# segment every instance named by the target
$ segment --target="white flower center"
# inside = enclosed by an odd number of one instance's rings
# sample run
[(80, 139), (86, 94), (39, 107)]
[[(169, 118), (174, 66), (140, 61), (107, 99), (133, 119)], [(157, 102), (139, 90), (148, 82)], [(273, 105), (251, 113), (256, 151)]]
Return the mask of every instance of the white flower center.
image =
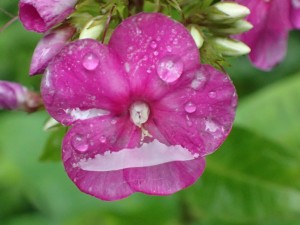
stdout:
[(139, 101), (137, 101), (132, 104), (129, 110), (130, 110), (130, 116), (132, 121), (136, 126), (141, 127), (141, 125), (147, 121), (149, 117), (150, 111), (149, 107), (146, 103)]

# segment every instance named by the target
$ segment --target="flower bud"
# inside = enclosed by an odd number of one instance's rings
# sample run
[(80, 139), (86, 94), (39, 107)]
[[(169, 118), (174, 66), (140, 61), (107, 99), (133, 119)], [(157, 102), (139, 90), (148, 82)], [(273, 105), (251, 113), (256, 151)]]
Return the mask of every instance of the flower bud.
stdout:
[(96, 17), (90, 20), (84, 27), (81, 33), (80, 34), (79, 39), (83, 39), (87, 38), (96, 39), (101, 35), (103, 31), (105, 26), (104, 22), (101, 18), (103, 17), (101, 15), (100, 17)]
[(194, 40), (196, 44), (196, 46), (200, 49), (202, 46), (204, 42), (204, 38), (202, 36), (200, 32), (196, 27), (192, 25), (190, 28), (190, 33)]
[(25, 96), (28, 91), (26, 88), (21, 85), (17, 83), (5, 81), (0, 81), (0, 109), (13, 110), (22, 108), (24, 103), (25, 103)]
[(238, 56), (248, 54), (251, 50), (247, 45), (242, 42), (227, 38), (215, 38), (211, 41), (213, 41), (215, 47), (219, 50), (222, 55), (227, 56)]
[(22, 110), (28, 112), (32, 112), (36, 111), (43, 106), (43, 103), (40, 95), (34, 92), (29, 91), (28, 89), (18, 83), (5, 81), (0, 81), (0, 109), (11, 110)]
[(250, 10), (246, 7), (242, 5), (238, 4), (234, 2), (220, 2), (215, 4), (211, 7), (211, 8), (208, 18), (212, 21), (223, 23), (230, 23), (243, 18), (249, 15), (250, 14)]
[(212, 28), (211, 31), (218, 34), (227, 35), (239, 34), (247, 31), (253, 28), (253, 25), (250, 23), (244, 20), (239, 20), (225, 27)]
[(75, 32), (75, 28), (74, 28), (70, 26), (65, 26), (50, 31), (46, 33), (44, 37), (40, 40), (34, 51), (30, 67), (30, 75), (34, 75), (38, 74), (43, 73), (45, 69), (54, 56), (66, 45), (71, 38)]
[(60, 23), (68, 16), (72, 13), (77, 2), (77, 0), (20, 0), (19, 5), (19, 16), (20, 20), (25, 28), (32, 31), (43, 33), (50, 29), (52, 27)]

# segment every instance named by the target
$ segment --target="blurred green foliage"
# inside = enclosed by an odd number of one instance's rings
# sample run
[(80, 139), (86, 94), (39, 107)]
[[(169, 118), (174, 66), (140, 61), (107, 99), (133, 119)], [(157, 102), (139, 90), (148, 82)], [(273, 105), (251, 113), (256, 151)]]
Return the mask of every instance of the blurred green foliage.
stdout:
[[(270, 73), (262, 72), (252, 67), (245, 57), (230, 61), (232, 66), (226, 69), (235, 83), (240, 99), (236, 122), (231, 134), (223, 146), (215, 153), (208, 157), (206, 171), (195, 185), (174, 195), (165, 197), (156, 197), (137, 194), (118, 202), (104, 202), (81, 193), (69, 179), (65, 173), (61, 162), (42, 161), (38, 159), (57, 159), (58, 155), (52, 154), (51, 149), (59, 149), (59, 134), (41, 131), (44, 123), (48, 117), (44, 111), (29, 115), (21, 112), (1, 112), (0, 117), (0, 224), (7, 225), (128, 225), (291, 225), (298, 225), (300, 220), (300, 66), (299, 62), (300, 42), (300, 33), (295, 31), (290, 34), (288, 53), (286, 59)], [(24, 30), (19, 22), (15, 22), (0, 34), (0, 79), (19, 82), (34, 90), (39, 90), (40, 76), (29, 77), (28, 72), (32, 53), (37, 42), (41, 36)], [(17, 16), (17, 1), (1, 0), (0, 7)], [(11, 18), (0, 12), (0, 28)], [(55, 137), (49, 140), (50, 135)], [(47, 151), (43, 153), (45, 146)]]

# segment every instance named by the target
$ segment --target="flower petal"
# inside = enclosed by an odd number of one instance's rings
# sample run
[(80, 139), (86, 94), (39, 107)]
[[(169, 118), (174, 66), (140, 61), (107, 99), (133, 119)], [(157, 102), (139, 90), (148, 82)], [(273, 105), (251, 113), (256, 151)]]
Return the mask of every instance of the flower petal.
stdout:
[(193, 39), (183, 25), (171, 19), (164, 15), (157, 13), (141, 13), (125, 20), (116, 28), (109, 42), (109, 46), (115, 49), (120, 58), (122, 63), (126, 70), (129, 78), (132, 91), (138, 95), (144, 96), (149, 99), (158, 99), (164, 94), (168, 92), (172, 85), (183, 80), (182, 74), (187, 71), (196, 68), (199, 64), (199, 52)]
[(33, 54), (33, 55), (30, 68), (30, 75), (34, 75), (38, 74), (43, 73), (46, 68), (53, 57), (65, 46), (67, 42), (73, 35), (75, 31), (75, 28), (71, 27), (64, 27), (62, 28), (49, 31), (51, 32), (46, 33), (44, 37), (40, 40)]
[(292, 0), (291, 11), (291, 23), (293, 24), (293, 28), (298, 29), (300, 29), (300, 0)]
[(42, 33), (46, 31), (55, 25), (61, 22), (69, 15), (73, 12), (75, 4), (77, 3), (77, 0), (50, 0), (52, 1), (46, 0), (20, 0), (19, 5), (19, 16), (21, 21), (26, 29)]
[(195, 154), (199, 154), (200, 156), (204, 156), (213, 152), (221, 145), (228, 135), (231, 129), (233, 123), (237, 101), (236, 93), (233, 85), (228, 76), (216, 70), (212, 67), (208, 65), (204, 65), (194, 72), (194, 78), (187, 87), (179, 89), (176, 91), (167, 95), (162, 99), (153, 105), (152, 116), (149, 121), (144, 126), (152, 136), (162, 142), (171, 145), (180, 145)]
[(69, 44), (52, 60), (43, 78), (41, 91), (46, 108), (53, 118), (67, 126), (78, 120), (87, 119), (97, 116), (105, 115), (110, 113), (115, 114), (123, 113), (128, 105), (128, 99), (129, 91), (128, 82), (124, 74), (124, 70), (119, 64), (115, 56), (107, 46), (103, 45), (96, 41), (91, 39), (84, 39)]
[(149, 167), (138, 168), (128, 169), (124, 172), (126, 179), (130, 186), (136, 191), (141, 192), (152, 195), (169, 195), (181, 190), (193, 184), (202, 174), (204, 170), (205, 166), (205, 159), (200, 157), (194, 160), (184, 161), (177, 161), (171, 162)]
[[(99, 171), (86, 168), (82, 165), (82, 162), (100, 155), (105, 156), (105, 152), (109, 151), (116, 152), (123, 148), (130, 148), (138, 145), (141, 137), (141, 132), (126, 118), (115, 118), (108, 116), (77, 122), (74, 127), (71, 128), (65, 137), (63, 143), (63, 159), (65, 168), (68, 175), (81, 191), (104, 200), (116, 200), (126, 197), (134, 192), (127, 183), (124, 177), (123, 170)], [(108, 161), (105, 165), (98, 165), (99, 167), (103, 166), (104, 167), (113, 162)]]
[(251, 48), (250, 59), (253, 64), (257, 67), (263, 70), (270, 70), (284, 58), (286, 51), (287, 40), (288, 36), (288, 32), (291, 27), (289, 16), (289, 9), (290, 5), (289, 1), (273, 0), (268, 2), (260, 0), (252, 1), (254, 0), (238, 0), (237, 2), (246, 6), (251, 10), (251, 14), (246, 19), (255, 27), (247, 32), (239, 36), (239, 39), (243, 41)]

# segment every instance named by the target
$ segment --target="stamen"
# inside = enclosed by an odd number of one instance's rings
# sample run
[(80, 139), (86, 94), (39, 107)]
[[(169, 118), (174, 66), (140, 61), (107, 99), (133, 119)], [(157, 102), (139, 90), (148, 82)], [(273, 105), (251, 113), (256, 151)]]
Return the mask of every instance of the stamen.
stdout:
[(147, 122), (147, 121), (149, 117), (150, 111), (149, 107), (146, 103), (139, 101), (133, 103), (130, 108), (130, 116), (132, 121), (136, 126), (141, 127), (143, 123)]

